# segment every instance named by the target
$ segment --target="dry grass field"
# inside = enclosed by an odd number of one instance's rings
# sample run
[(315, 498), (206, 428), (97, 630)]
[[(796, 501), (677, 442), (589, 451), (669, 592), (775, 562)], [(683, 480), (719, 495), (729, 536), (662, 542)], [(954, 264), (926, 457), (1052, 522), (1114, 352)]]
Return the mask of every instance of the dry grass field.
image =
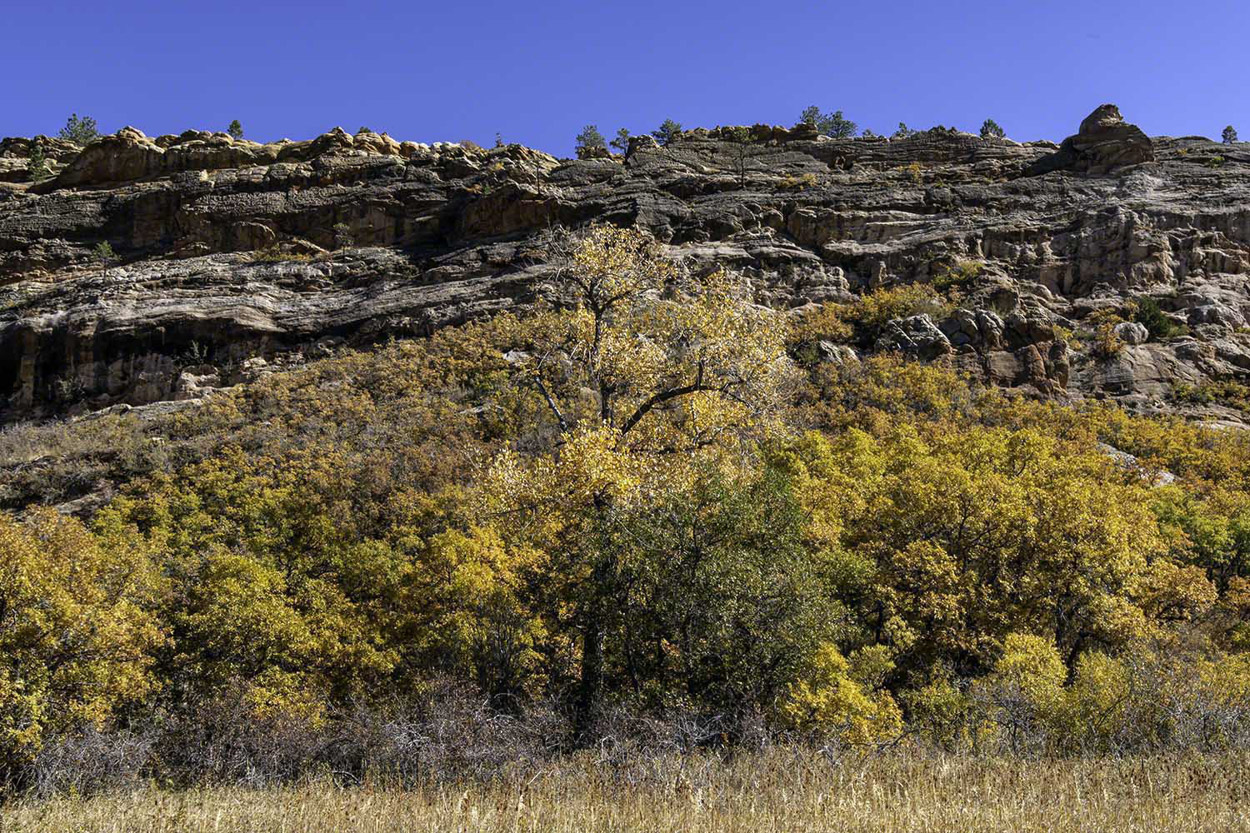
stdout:
[(107, 796), (18, 802), (0, 810), (0, 829), (7, 833), (38, 831), (133, 831), (137, 833), (192, 831), (307, 833), (311, 831), (451, 831), (581, 833), (588, 831), (791, 833), (806, 831), (1097, 831), (1101, 833), (1250, 831), (1250, 755), (1054, 760), (983, 759), (896, 754), (832, 761), (809, 751), (777, 750), (726, 759), (689, 755), (612, 767), (581, 760), (526, 775), (509, 775), (487, 783), (395, 789), (317, 784), (265, 789), (224, 788), (178, 792), (147, 790)]

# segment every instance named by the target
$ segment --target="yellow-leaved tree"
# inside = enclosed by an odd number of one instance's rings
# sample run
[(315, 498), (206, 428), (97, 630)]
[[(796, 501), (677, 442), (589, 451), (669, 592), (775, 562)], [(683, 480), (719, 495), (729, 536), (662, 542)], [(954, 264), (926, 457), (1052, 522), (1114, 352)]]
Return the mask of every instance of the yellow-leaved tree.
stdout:
[(22, 769), (37, 754), (47, 738), (90, 726), (101, 727), (121, 709), (143, 701), (157, 684), (151, 671), (152, 652), (164, 639), (152, 610), (161, 579), (146, 543), (120, 524), (102, 524), (95, 536), (74, 519), (62, 517), (52, 510), (33, 510), (23, 523), (0, 514), (0, 786), (20, 779)]
[(891, 739), (902, 731), (902, 713), (889, 693), (879, 689), (882, 676), (893, 668), (884, 645), (861, 649), (849, 662), (832, 644), (824, 644), (816, 654), (805, 674), (789, 686), (779, 708), (781, 719), (794, 729), (832, 734), (845, 744), (864, 745)]
[(1008, 633), (1025, 625), (1036, 633), (1050, 633), (1067, 666), (1084, 650), (1115, 647), (1149, 632), (1153, 620), (1187, 617), (1212, 601), (1209, 584), (1194, 570), (1179, 570), (1168, 561), (1148, 504), (1149, 485), (1121, 471), (1092, 443), (1061, 441), (1037, 429), (969, 428), (946, 421), (925, 432), (912, 425), (883, 425), (874, 435), (854, 428), (833, 439), (813, 434), (792, 445), (782, 459), (811, 518), (807, 531), (813, 546), (824, 548), (836, 565), (840, 596), (858, 609), (867, 641), (893, 645), (900, 668), (921, 685), (945, 662), (960, 675), (980, 674), (995, 660)]
[(691, 485), (708, 467), (727, 462), (749, 440), (774, 430), (794, 371), (785, 351), (786, 322), (780, 313), (754, 304), (748, 281), (722, 270), (700, 275), (666, 259), (659, 243), (642, 231), (597, 225), (563, 243), (548, 294), (553, 306), (520, 324), (517, 350), (511, 353), (516, 375), (544, 402), (557, 436), (551, 453), (524, 454), (512, 449), (496, 457), (485, 489), (491, 507), (512, 535), (544, 552), (560, 618), (552, 632), (573, 630), (579, 644), (568, 646), (577, 664), (579, 729), (585, 729), (603, 690), (605, 639), (626, 590), (621, 574), (630, 550), (628, 519)]

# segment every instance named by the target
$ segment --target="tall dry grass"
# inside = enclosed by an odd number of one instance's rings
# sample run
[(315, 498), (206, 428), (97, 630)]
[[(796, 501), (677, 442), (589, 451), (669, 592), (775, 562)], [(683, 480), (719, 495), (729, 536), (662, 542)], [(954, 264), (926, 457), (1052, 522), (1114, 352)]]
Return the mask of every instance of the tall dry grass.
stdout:
[(881, 756), (829, 758), (808, 749), (777, 748), (727, 759), (707, 754), (677, 755), (609, 766), (588, 757), (568, 759), (526, 776), (505, 774), (488, 782), (444, 783), (399, 790), (373, 785), (342, 788), (326, 782), (263, 790), (233, 788), (172, 792), (153, 789), (91, 798), (18, 802), (0, 810), (0, 829), (7, 833), (34, 831), (218, 831), (222, 833), (334, 831), (540, 831), (547, 833), (606, 831), (767, 833), (774, 831), (1095, 831), (1102, 833), (1250, 830), (1250, 753), (1208, 756), (1049, 760), (933, 756), (901, 752)]

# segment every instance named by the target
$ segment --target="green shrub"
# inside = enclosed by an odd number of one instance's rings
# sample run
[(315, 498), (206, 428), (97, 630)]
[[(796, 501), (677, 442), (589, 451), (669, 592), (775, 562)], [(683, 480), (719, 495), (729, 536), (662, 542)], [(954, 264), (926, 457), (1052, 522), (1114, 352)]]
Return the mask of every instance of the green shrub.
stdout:
[(663, 146), (668, 146), (678, 138), (682, 132), (682, 125), (671, 119), (665, 119), (659, 128), (652, 133), (653, 137)]
[(993, 138), (998, 139), (1002, 139), (1006, 137), (1005, 131), (994, 119), (986, 119), (980, 129), (980, 134), (981, 138), (986, 139)]
[(822, 113), (817, 106), (811, 105), (803, 110), (800, 117), (800, 123), (814, 125), (822, 134), (835, 138), (852, 138), (857, 134), (858, 130), (856, 123), (845, 118), (842, 111), (838, 110), (832, 113)]
[(1189, 329), (1184, 325), (1179, 324), (1164, 313), (1156, 299), (1146, 296), (1142, 296), (1130, 303), (1130, 320), (1145, 325), (1152, 339), (1165, 340), (1187, 334)]
[(152, 604), (162, 580), (150, 546), (123, 524), (101, 524), (94, 535), (79, 522), (46, 508), (35, 509), (22, 521), (0, 514), (0, 656), (5, 657), (0, 667), (0, 791), (21, 778), (24, 769), (48, 741), (70, 733), (105, 726), (115, 714), (149, 696), (158, 686), (152, 671), (154, 650), (164, 641)]
[(27, 163), (27, 173), (30, 180), (35, 183), (41, 182), (51, 176), (51, 172), (45, 155), (41, 146), (37, 144), (33, 144)]
[(590, 158), (597, 152), (605, 151), (607, 146), (605, 140), (596, 125), (591, 124), (585, 126), (577, 136), (575, 148), (578, 158)]

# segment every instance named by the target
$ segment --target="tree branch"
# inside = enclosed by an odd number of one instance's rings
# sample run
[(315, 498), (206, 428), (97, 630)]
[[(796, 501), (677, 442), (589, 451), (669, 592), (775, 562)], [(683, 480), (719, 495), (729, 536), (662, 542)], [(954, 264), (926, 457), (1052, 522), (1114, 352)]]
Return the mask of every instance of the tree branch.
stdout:
[(556, 418), (562, 432), (566, 434), (569, 430), (569, 424), (552, 396), (543, 382), (539, 374), (535, 373), (533, 377), (535, 383), (553, 414)]
[(655, 407), (667, 401), (702, 390), (711, 389), (703, 384), (704, 366), (700, 361), (695, 379), (691, 384), (669, 389), (656, 393), (641, 404), (624, 424), (621, 430), (622, 435), (626, 434), (649, 412)]

